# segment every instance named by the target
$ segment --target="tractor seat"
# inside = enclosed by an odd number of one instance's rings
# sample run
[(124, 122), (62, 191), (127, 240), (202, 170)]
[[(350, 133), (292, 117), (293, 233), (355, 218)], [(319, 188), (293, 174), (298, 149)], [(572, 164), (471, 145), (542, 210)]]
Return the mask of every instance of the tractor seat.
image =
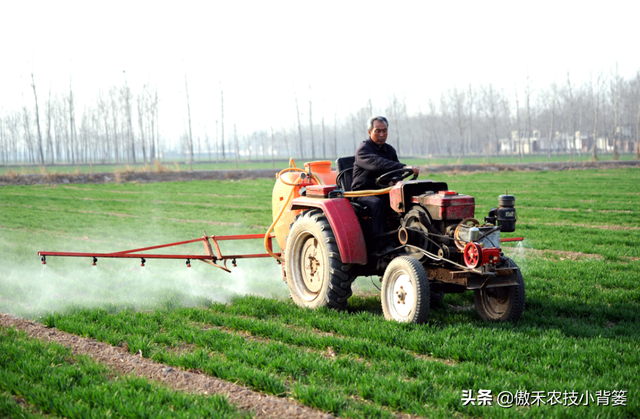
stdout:
[(336, 182), (339, 187), (346, 192), (347, 191), (351, 191), (351, 188), (353, 176), (353, 169), (355, 162), (355, 156), (350, 156), (348, 157), (341, 157), (336, 160), (336, 164), (338, 171)]
[[(355, 163), (355, 156), (351, 156), (347, 157), (342, 157), (337, 159), (336, 162), (338, 173), (336, 177), (336, 183), (339, 188), (346, 192), (351, 191), (353, 176), (353, 167)], [(370, 215), (370, 208), (362, 205), (350, 198), (351, 203), (355, 211), (358, 216), (366, 216)]]

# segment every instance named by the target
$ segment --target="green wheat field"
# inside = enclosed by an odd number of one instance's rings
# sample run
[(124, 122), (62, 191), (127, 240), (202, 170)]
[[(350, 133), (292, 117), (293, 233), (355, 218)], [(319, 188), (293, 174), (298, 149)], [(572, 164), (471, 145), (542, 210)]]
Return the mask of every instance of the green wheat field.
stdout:
[[(505, 252), (522, 268), (527, 292), (525, 312), (517, 324), (494, 324), (481, 321), (473, 306), (473, 293), (449, 294), (431, 310), (427, 324), (409, 325), (384, 321), (376, 277), (356, 279), (348, 311), (304, 310), (292, 304), (278, 264), (272, 259), (240, 260), (230, 274), (195, 260), (188, 269), (183, 261), (148, 260), (143, 268), (138, 260), (100, 259), (94, 267), (89, 258), (50, 258), (42, 266), (37, 251), (110, 252), (196, 238), (204, 235), (264, 233), (270, 224), (272, 180), (20, 186), (0, 186), (0, 312), (15, 314), (67, 332), (122, 346), (125, 342), (130, 351), (169, 365), (196, 370), (270, 394), (288, 398), (337, 416), (348, 418), (394, 418), (405, 414), (433, 418), (571, 417), (592, 418), (640, 418), (640, 169), (554, 171), (550, 172), (506, 172), (466, 174), (422, 174), (421, 178), (448, 182), (451, 189), (476, 197), (476, 218), (482, 219), (506, 190), (517, 197), (518, 225), (511, 237), (525, 236), (524, 242), (505, 244)], [(58, 345), (41, 343), (11, 329), (0, 329), (0, 417), (243, 417), (224, 397), (195, 396), (168, 390), (156, 383), (128, 377), (117, 379), (113, 371)], [(221, 242), (222, 253), (262, 253), (261, 241)], [(186, 253), (203, 252), (201, 243), (179, 249)]]

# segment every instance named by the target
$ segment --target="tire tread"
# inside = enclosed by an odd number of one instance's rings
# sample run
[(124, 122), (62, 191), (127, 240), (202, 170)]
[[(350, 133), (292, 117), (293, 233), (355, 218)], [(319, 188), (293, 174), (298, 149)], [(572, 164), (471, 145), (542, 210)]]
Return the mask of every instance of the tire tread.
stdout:
[(329, 273), (329, 280), (326, 286), (326, 292), (321, 292), (322, 300), (314, 303), (313, 305), (298, 301), (294, 298), (297, 304), (305, 306), (321, 307), (325, 306), (340, 310), (346, 309), (348, 302), (348, 298), (352, 295), (351, 284), (355, 278), (350, 277), (347, 272), (343, 269), (343, 264), (335, 236), (329, 223), (321, 209), (312, 209), (301, 212), (296, 218), (290, 229), (300, 222), (310, 222), (315, 224), (322, 237), (318, 240), (324, 243), (327, 257), (326, 263), (326, 267)]

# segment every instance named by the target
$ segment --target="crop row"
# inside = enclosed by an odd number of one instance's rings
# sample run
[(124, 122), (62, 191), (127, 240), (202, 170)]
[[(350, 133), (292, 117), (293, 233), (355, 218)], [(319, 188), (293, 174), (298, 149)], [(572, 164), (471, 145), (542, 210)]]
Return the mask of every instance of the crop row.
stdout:
[[(599, 336), (608, 326), (591, 327), (587, 321), (573, 329), (565, 323), (536, 325), (536, 302), (517, 327), (506, 325), (486, 325), (475, 320), (471, 314), (451, 315), (453, 310), (434, 310), (428, 324), (419, 326), (385, 322), (379, 313), (366, 307), (370, 303), (358, 297), (353, 297), (350, 313), (303, 310), (288, 302), (245, 297), (228, 304), (214, 304), (206, 308), (180, 308), (150, 312), (137, 312), (129, 310), (80, 310), (64, 315), (51, 315), (44, 318), (45, 323), (78, 334), (87, 335), (116, 345), (126, 341), (132, 351), (142, 350), (145, 355), (162, 362), (187, 368), (195, 368), (227, 380), (238, 381), (264, 392), (295, 397), (302, 402), (345, 417), (390, 416), (389, 409), (419, 415), (447, 417), (455, 413), (482, 414), (482, 408), (463, 408), (460, 404), (460, 389), (478, 387), (500, 389), (559, 389), (571, 382), (572, 390), (583, 391), (602, 388), (617, 383), (628, 388), (638, 388), (638, 354), (636, 349), (639, 309), (612, 311), (605, 322), (614, 320), (622, 325), (614, 332)], [(540, 414), (551, 415), (559, 413), (549, 407), (540, 409)], [(603, 408), (586, 412), (594, 414), (608, 414)], [(569, 316), (574, 324), (579, 316)]]
[(174, 418), (225, 418), (248, 417), (246, 413), (241, 413), (229, 404), (224, 397), (216, 395), (207, 397), (172, 391), (160, 385), (140, 378), (122, 377), (84, 356), (74, 356), (69, 349), (53, 343), (45, 344), (13, 329), (0, 328), (0, 417), (48, 417), (52, 415), (71, 418), (135, 417)]

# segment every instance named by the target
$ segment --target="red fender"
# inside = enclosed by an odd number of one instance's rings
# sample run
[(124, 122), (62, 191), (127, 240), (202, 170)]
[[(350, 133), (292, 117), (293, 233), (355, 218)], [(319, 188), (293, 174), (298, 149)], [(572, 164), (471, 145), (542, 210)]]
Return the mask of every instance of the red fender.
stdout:
[(322, 210), (326, 216), (335, 236), (343, 263), (348, 264), (350, 263), (363, 265), (367, 263), (367, 254), (364, 236), (357, 217), (349, 200), (345, 198), (335, 198), (327, 199), (319, 198), (299, 197), (292, 200), (291, 206), (290, 210), (296, 210), (314, 208), (318, 208)]

